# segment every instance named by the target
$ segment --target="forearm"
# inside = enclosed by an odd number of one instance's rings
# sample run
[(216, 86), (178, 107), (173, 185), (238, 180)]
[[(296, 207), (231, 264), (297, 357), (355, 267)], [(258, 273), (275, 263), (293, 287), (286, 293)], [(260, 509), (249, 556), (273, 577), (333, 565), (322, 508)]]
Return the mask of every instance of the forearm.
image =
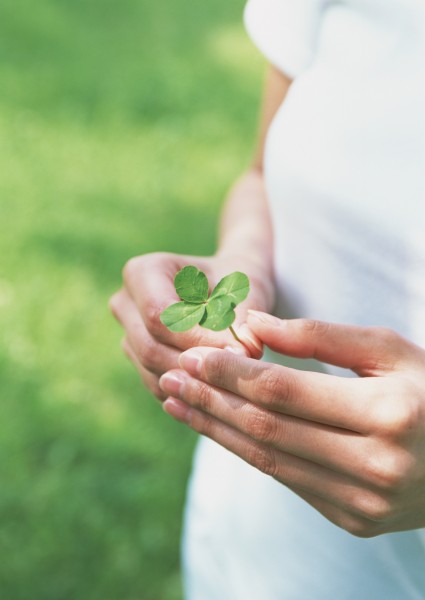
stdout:
[(273, 232), (263, 175), (264, 149), (269, 127), (275, 115), (285, 98), (292, 80), (270, 64), (267, 74), (263, 98), (257, 149), (252, 166), (236, 183), (230, 192), (222, 214), (217, 256), (227, 261), (231, 267), (245, 271), (250, 277), (252, 283), (266, 300), (265, 307), (271, 309), (274, 301)]
[(221, 258), (228, 258), (232, 265), (242, 264), (240, 268), (250, 269), (252, 276), (261, 281), (262, 285), (273, 287), (273, 233), (262, 171), (255, 169), (250, 169), (235, 184), (231, 190), (223, 209), (220, 226), (217, 256)]
[(229, 258), (233, 265), (235, 260), (251, 269), (257, 285), (265, 286), (268, 297), (274, 293), (273, 245), (273, 232), (266, 193), (263, 174), (264, 148), (269, 127), (277, 111), (284, 100), (291, 84), (291, 79), (271, 65), (267, 71), (260, 122), (258, 141), (252, 168), (245, 173), (236, 183), (232, 189), (223, 210), (221, 222), (218, 252), (218, 256)]

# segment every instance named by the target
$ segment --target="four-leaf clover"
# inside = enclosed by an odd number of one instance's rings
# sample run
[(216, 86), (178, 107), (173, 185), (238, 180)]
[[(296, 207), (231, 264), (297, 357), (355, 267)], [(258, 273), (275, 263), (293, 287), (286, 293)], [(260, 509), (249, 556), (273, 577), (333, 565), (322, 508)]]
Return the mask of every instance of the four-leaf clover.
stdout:
[(186, 266), (176, 274), (174, 281), (176, 291), (181, 301), (174, 304), (165, 309), (160, 316), (161, 322), (174, 332), (181, 332), (186, 331), (198, 324), (214, 331), (219, 331), (229, 328), (236, 340), (240, 341), (232, 327), (236, 315), (234, 310), (236, 306), (246, 298), (249, 292), (249, 278), (241, 272), (235, 272), (224, 277), (216, 286), (210, 295), (208, 295), (209, 286), (207, 276), (195, 266)]

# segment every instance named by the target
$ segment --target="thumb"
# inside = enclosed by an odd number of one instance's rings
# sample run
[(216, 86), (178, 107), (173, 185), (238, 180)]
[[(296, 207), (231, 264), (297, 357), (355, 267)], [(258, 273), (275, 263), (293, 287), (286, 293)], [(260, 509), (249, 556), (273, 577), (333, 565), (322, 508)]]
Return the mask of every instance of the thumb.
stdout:
[(263, 342), (254, 334), (246, 323), (234, 330), (237, 338), (233, 338), (231, 344), (226, 348), (229, 349), (238, 350), (238, 353), (242, 353), (242, 347), (245, 354), (250, 358), (260, 359), (263, 354)]
[(420, 349), (412, 344), (390, 329), (382, 327), (363, 327), (348, 325), (343, 325), (308, 319), (300, 319), (282, 320), (267, 314), (256, 311), (249, 311), (247, 323), (252, 331), (263, 343), (276, 352), (299, 358), (313, 358), (326, 363), (341, 367), (350, 369), (361, 376), (374, 376), (395, 370), (418, 353)]

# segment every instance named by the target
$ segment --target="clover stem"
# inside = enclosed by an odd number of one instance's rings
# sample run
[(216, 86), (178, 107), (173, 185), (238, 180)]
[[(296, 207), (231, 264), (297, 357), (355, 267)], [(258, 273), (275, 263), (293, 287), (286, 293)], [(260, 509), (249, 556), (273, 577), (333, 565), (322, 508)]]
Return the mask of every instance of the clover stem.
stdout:
[(229, 329), (233, 336), (235, 340), (243, 345), (243, 343), (236, 333), (232, 326), (230, 324)]

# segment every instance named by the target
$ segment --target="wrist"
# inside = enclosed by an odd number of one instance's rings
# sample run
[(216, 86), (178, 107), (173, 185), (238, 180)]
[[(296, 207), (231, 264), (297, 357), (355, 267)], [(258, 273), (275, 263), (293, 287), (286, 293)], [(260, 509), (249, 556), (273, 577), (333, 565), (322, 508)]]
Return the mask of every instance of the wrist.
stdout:
[(250, 281), (251, 288), (255, 293), (256, 302), (258, 302), (258, 308), (267, 312), (273, 308), (275, 300), (275, 281), (273, 268), (273, 264), (271, 258), (267, 260), (266, 256), (260, 257), (247, 251), (231, 252), (222, 248), (215, 253), (214, 258), (220, 266), (220, 271), (227, 273), (234, 271), (240, 271), (246, 274)]

